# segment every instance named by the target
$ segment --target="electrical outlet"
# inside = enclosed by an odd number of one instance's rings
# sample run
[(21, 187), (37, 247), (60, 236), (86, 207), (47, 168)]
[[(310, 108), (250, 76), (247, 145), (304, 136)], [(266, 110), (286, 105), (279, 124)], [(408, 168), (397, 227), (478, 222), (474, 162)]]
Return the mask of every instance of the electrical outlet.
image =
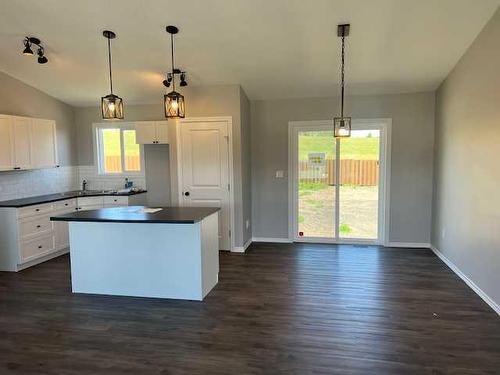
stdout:
[(284, 178), (284, 171), (282, 170), (276, 170), (276, 178)]

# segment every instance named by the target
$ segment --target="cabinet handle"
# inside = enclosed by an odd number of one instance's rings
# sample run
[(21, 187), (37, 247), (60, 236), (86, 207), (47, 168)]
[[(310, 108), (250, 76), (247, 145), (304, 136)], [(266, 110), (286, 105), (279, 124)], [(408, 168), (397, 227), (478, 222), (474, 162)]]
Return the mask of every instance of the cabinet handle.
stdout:
[(22, 168), (20, 167), (15, 167), (12, 169), (16, 170), (20, 170)]
[(42, 226), (40, 225), (38, 225), (35, 227), (39, 228)]
[(39, 245), (38, 248), (41, 249), (42, 247), (42, 245)]
[(39, 212), (41, 210), (38, 208), (34, 210), (37, 212)]

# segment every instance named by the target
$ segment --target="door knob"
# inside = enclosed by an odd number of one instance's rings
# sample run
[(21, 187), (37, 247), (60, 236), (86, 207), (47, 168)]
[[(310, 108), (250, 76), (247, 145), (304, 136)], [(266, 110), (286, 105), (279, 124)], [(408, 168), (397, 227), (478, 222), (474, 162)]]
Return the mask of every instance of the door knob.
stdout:
[(187, 190), (184, 194), (185, 196), (189, 196), (190, 194), (189, 190), (188, 192)]

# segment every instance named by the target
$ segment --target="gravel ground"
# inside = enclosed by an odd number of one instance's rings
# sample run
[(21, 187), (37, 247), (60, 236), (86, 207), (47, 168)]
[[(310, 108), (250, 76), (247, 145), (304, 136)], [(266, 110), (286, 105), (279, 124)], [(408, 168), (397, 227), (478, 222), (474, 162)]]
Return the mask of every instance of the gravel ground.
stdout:
[[(340, 225), (341, 231), (340, 236), (344, 238), (355, 238), (372, 239), (377, 237), (378, 195), (378, 186), (342, 186), (340, 189)], [(304, 232), (304, 236), (311, 237), (330, 237), (334, 236), (334, 210), (335, 186), (325, 186), (325, 188), (317, 190), (300, 190), (299, 195), (299, 231)]]

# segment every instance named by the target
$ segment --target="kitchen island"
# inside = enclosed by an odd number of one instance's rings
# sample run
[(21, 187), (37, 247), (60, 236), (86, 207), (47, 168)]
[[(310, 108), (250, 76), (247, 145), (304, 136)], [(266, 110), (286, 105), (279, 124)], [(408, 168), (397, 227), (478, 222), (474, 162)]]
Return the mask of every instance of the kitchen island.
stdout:
[(69, 223), (72, 292), (83, 293), (196, 300), (201, 301), (218, 282), (219, 263), (218, 258), (218, 208), (176, 207), (164, 207), (155, 212), (143, 206), (128, 206), (77, 212), (51, 217), (51, 221), (64, 221)]

